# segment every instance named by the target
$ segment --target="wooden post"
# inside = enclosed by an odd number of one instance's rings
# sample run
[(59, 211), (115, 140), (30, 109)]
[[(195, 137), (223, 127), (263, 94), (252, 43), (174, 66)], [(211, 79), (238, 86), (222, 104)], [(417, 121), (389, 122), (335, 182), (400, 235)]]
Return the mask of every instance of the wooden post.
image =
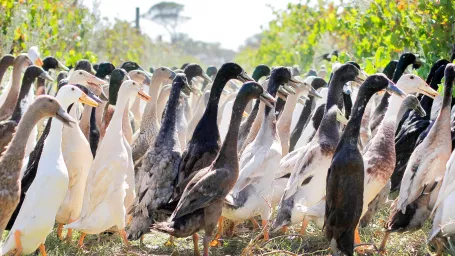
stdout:
[(140, 8), (138, 7), (136, 7), (136, 23), (135, 21), (137, 31), (139, 32), (140, 30), (139, 22), (140, 16)]

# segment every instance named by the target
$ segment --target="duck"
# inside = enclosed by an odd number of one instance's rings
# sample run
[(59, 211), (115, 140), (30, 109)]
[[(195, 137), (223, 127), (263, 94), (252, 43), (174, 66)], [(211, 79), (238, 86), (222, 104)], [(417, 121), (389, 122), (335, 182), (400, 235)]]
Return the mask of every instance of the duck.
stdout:
[[(246, 120), (241, 123), (239, 134), (239, 140), (238, 144), (239, 150), (243, 147), (243, 144), (256, 117), (259, 110), (259, 101), (255, 101), (254, 105)], [(257, 66), (256, 67), (252, 73), (252, 77), (257, 83), (262, 77), (266, 77), (270, 75), (270, 69), (267, 65), (261, 64)]]
[[(404, 172), (410, 157), (416, 146), (416, 142), (419, 136), (427, 129), (431, 122), (430, 119), (430, 114), (429, 114), (424, 117), (420, 117), (417, 115), (413, 115), (406, 120), (401, 122), (401, 127), (397, 128), (395, 140), (396, 156), (396, 162), (394, 171), (391, 177), (391, 192), (399, 190)], [(429, 83), (432, 90), (437, 90), (444, 76), (445, 68), (448, 62), (446, 62), (437, 69)], [(434, 101), (434, 97), (424, 96), (421, 100), (421, 104), (427, 114), (431, 112), (431, 107)]]
[(391, 93), (395, 93), (400, 96), (406, 94), (399, 89), (383, 74), (369, 76), (360, 87), (353, 110), (352, 115), (345, 128), (341, 136), (332, 158), (327, 174), (326, 194), (325, 199), (325, 236), (330, 242), (333, 255), (340, 255), (339, 251), (344, 254), (349, 256), (354, 255), (354, 242), (360, 244), (357, 227), (359, 221), (362, 213), (363, 198), (358, 196), (364, 194), (364, 163), (361, 152), (358, 147), (361, 122), (367, 104), (371, 97), (377, 92), (387, 88)]
[(130, 80), (125, 80), (120, 87), (113, 116), (106, 130), (105, 139), (101, 141), (96, 155), (90, 168), (85, 189), (81, 214), (78, 220), (64, 226), (64, 228), (80, 230), (82, 233), (78, 245), (83, 247), (83, 242), (86, 234), (98, 234), (115, 226), (119, 232), (125, 244), (129, 244), (124, 230), (126, 223), (126, 217), (125, 198), (127, 194), (127, 189), (134, 190), (134, 187), (128, 188), (126, 178), (133, 170), (133, 164), (130, 145), (123, 135), (123, 118), (125, 110), (131, 97), (137, 95), (145, 100), (150, 100), (150, 97), (137, 82)]
[[(262, 222), (264, 229), (264, 240), (268, 239), (267, 225), (271, 214), (270, 203), (271, 192), (270, 188), (281, 158), (281, 146), (278, 133), (277, 134), (275, 107), (265, 104), (261, 108), (260, 114), (264, 113), (264, 117), (258, 134), (253, 142), (249, 144), (240, 157), (240, 172), (236, 183), (224, 202), (222, 216), (236, 222), (243, 221), (261, 214)], [(291, 71), (286, 67), (277, 67), (271, 71), (267, 92), (275, 98), (279, 87), (284, 84), (289, 83), (291, 78)], [(217, 234), (216, 239), (222, 234)]]
[[(303, 131), (306, 127), (309, 121), (311, 116), (311, 112), (315, 109), (316, 105), (317, 98), (313, 96), (309, 95), (309, 100), (305, 102), (305, 104), (295, 125), (291, 133), (289, 144), (289, 152), (293, 152), (299, 139), (301, 136)], [(320, 89), (327, 87), (327, 82), (323, 78), (314, 76), (310, 76), (306, 78), (310, 84), (315, 90), (320, 92)]]
[[(16, 128), (23, 114), (26, 110), (28, 105), (28, 100), (27, 96), (31, 88), (32, 83), (37, 77), (41, 77), (48, 80), (53, 81), (53, 79), (41, 68), (37, 66), (34, 65), (27, 67), (22, 80), (22, 85), (18, 96), (15, 105), (14, 110), (8, 118), (0, 122), (0, 153), (4, 152), (6, 147), (11, 141)], [(12, 86), (10, 92), (14, 90)], [(26, 148), (26, 155), (28, 151)]]
[(425, 221), (429, 216), (436, 202), (446, 168), (445, 167), (450, 157), (452, 148), (450, 122), (450, 107), (452, 99), (452, 93), (453, 83), (455, 79), (455, 64), (447, 64), (445, 68), (444, 77), (445, 77), (443, 103), (440, 111), (427, 137), (414, 150), (410, 158), (401, 183), (399, 196), (394, 203), (392, 209), (389, 219), (385, 226), (386, 231), (383, 239), (381, 243), (380, 250), (384, 251), (388, 238), (392, 232), (397, 232), (412, 231), (420, 229)]
[[(270, 104), (276, 100), (269, 94), (256, 82), (247, 82), (241, 88), (237, 95), (233, 108), (229, 131), (218, 154), (211, 164), (211, 165), (199, 171), (191, 180), (185, 188), (176, 208), (169, 219), (167, 221), (154, 224), (152, 228), (169, 234), (176, 237), (180, 237), (193, 236), (194, 254), (199, 255), (197, 230), (205, 229), (205, 235), (203, 240), (204, 250), (203, 256), (209, 256), (209, 244), (212, 238), (217, 221), (221, 215), (222, 211), (223, 200), (234, 186), (239, 174), (239, 164), (237, 150), (238, 132), (243, 113), (248, 102), (256, 97)], [(220, 69), (215, 80), (211, 91), (219, 96), (222, 89), (219, 85), (227, 81), (228, 75), (236, 77), (234, 74), (241, 75), (244, 71), (236, 64), (233, 63), (227, 67), (225, 63)], [(212, 99), (207, 108), (217, 102)], [(216, 118), (213, 118), (212, 122), (216, 123)], [(225, 70), (229, 67), (230, 70)]]
[[(419, 57), (412, 53), (408, 52), (401, 55), (396, 67), (392, 80), (396, 84), (405, 71), (410, 64), (414, 69), (418, 69), (422, 66), (422, 62)], [(370, 127), (373, 137), (382, 120), (386, 111), (388, 102), (390, 95), (389, 93), (385, 93), (380, 102), (377, 106), (371, 117), (370, 123)]]
[[(88, 82), (88, 85), (93, 92), (104, 102), (99, 103), (99, 107), (95, 108), (84, 104), (84, 109), (79, 124), (80, 128), (87, 139), (89, 141), (91, 150), (93, 157), (95, 157), (98, 146), (99, 141), (100, 133), (99, 127), (101, 126), (102, 115), (104, 111), (105, 105), (108, 100), (107, 96), (104, 93), (103, 88), (100, 88), (102, 84), (99, 84), (100, 87), (97, 86)], [(106, 81), (106, 77), (111, 75), (112, 71), (115, 70), (115, 66), (109, 62), (103, 62), (98, 65), (95, 76), (100, 79)]]
[(160, 125), (159, 125), (157, 117), (157, 106), (158, 94), (161, 86), (164, 81), (170, 79), (174, 79), (176, 74), (175, 72), (165, 66), (155, 69), (155, 70), (151, 79), (151, 85), (149, 89), (149, 93), (151, 97), (151, 101), (148, 102), (145, 108), (139, 130), (135, 133), (134, 137), (134, 141), (132, 145), (133, 159), (134, 163), (136, 163), (140, 160), (154, 140), (155, 137), (158, 133)]
[(447, 164), (446, 168), (439, 193), (437, 199), (430, 216), (433, 216), (433, 222), (428, 241), (432, 242), (436, 245), (437, 251), (436, 255), (443, 255), (443, 251), (444, 245), (448, 238), (452, 236), (455, 232), (453, 220), (455, 216), (454, 215), (455, 188), (454, 187), (454, 168), (455, 154), (453, 151)]
[(302, 221), (304, 231), (308, 222), (305, 218), (305, 214), (302, 209), (310, 208), (318, 203), (323, 199), (325, 191), (325, 182), (330, 162), (339, 139), (339, 132), (338, 125), (336, 125), (337, 109), (336, 105), (340, 100), (343, 88), (346, 83), (350, 81), (361, 81), (360, 75), (362, 74), (354, 65), (348, 64), (343, 64), (333, 73), (332, 78), (329, 83), (328, 96), (323, 118), (316, 134), (308, 145), (306, 150), (302, 152), (289, 179), (284, 193), (278, 206), (278, 212), (275, 220), (270, 230), (275, 231), (284, 226)]
[[(119, 90), (123, 82), (130, 79), (125, 69), (115, 69), (111, 74), (109, 82), (109, 99), (108, 103), (105, 107), (103, 114), (102, 121), (100, 129), (100, 135), (99, 144), (103, 140), (108, 126), (114, 113), (117, 100), (119, 96)], [(123, 119), (123, 127), (122, 131), (127, 140), (131, 145), (132, 141), (132, 129), (131, 124), (129, 120), (129, 112), (125, 111)]]
[(159, 132), (154, 142), (147, 152), (142, 161), (142, 165), (138, 173), (139, 178), (136, 184), (138, 195), (131, 208), (132, 221), (127, 230), (128, 240), (136, 240), (140, 238), (149, 231), (150, 226), (159, 219), (156, 211), (162, 204), (166, 204), (171, 198), (173, 194), (173, 186), (181, 159), (181, 150), (177, 132), (176, 118), (180, 99), (180, 95), (183, 90), (189, 91), (190, 89), (187, 78), (185, 74), (177, 74), (173, 81), (172, 88)]
[[(2, 105), (0, 107), (0, 120), (5, 120), (10, 118), (14, 111), (16, 104), (18, 101), (21, 84), (21, 75), (22, 71), (33, 64), (32, 62), (26, 54), (21, 54), (16, 57), (13, 64), (12, 79), (11, 86), (5, 90), (5, 98)], [(3, 147), (0, 148), (3, 149)]]
[[(44, 244), (47, 236), (52, 232), (57, 212), (64, 199), (67, 194), (70, 180), (62, 151), (62, 139), (64, 123), (59, 121), (51, 120), (51, 128), (44, 145), (35, 179), (29, 189), (15, 222), (10, 231), (9, 235), (4, 242), (2, 250), (7, 253), (13, 250), (19, 255), (32, 253), (39, 247), (42, 255), (46, 255)], [(76, 86), (68, 85), (61, 88), (58, 92), (56, 98), (65, 110), (69, 105), (79, 100), (86, 104), (97, 105), (95, 101), (91, 99)], [(71, 119), (74, 124), (75, 120)]]
[(303, 83), (295, 85), (297, 86), (296, 94), (292, 94), (288, 96), (286, 102), (284, 106), (283, 113), (278, 120), (277, 125), (277, 129), (281, 144), (282, 150), (282, 155), (285, 156), (289, 152), (290, 132), (292, 117), (293, 112), (292, 111), (296, 106), (298, 101), (301, 97), (308, 98), (310, 96), (318, 98), (323, 98), (313, 87), (311, 87), (310, 83), (303, 81)]
[[(365, 189), (362, 216), (367, 212), (369, 203), (373, 201), (376, 197), (386, 185), (390, 178), (395, 168), (396, 157), (395, 146), (394, 142), (395, 138), (396, 125), (402, 117), (406, 108), (412, 109), (421, 116), (425, 116), (426, 114), (417, 97), (413, 95), (407, 95), (404, 94), (400, 96), (392, 95), (389, 101), (386, 113), (383, 120), (378, 128), (376, 135), (374, 136), (364, 150), (363, 156), (365, 169)], [(425, 81), (416, 75), (408, 74), (401, 77), (397, 82), (396, 86), (401, 89), (404, 93), (409, 94), (419, 93), (430, 96), (438, 93), (427, 85)]]
[(66, 124), (70, 125), (72, 118), (68, 116), (68, 115), (55, 98), (51, 96), (44, 95), (42, 96), (38, 96), (24, 114), (22, 119), (19, 122), (15, 133), (11, 142), (4, 153), (0, 157), (0, 176), (2, 181), (0, 185), (3, 192), (0, 196), (0, 201), (3, 205), (3, 209), (0, 213), (0, 232), (2, 234), (15, 208), (19, 201), (20, 195), (20, 168), (22, 165), (25, 153), (25, 148), (28, 136), (40, 119), (47, 117), (54, 117)]
[[(63, 71), (69, 71), (69, 69), (54, 57), (52, 56), (47, 56), (49, 57), (45, 57), (42, 61), (43, 63), (41, 67), (42, 67), (44, 71), (49, 72), (49, 70), (53, 69)], [(40, 78), (38, 78), (36, 88), (36, 95), (39, 95), (46, 94), (45, 80)]]
[(225, 85), (231, 79), (236, 79), (242, 82), (253, 81), (239, 65), (233, 62), (229, 62), (222, 65), (219, 69), (211, 89), (208, 103), (203, 115), (198, 123), (190, 140), (187, 144), (182, 154), (182, 159), (179, 165), (174, 194), (167, 207), (173, 210), (176, 203), (180, 201), (181, 196), (188, 183), (200, 170), (209, 166), (215, 159), (220, 149), (220, 138), (217, 121), (218, 104)]
[(0, 86), (2, 85), (2, 81), (3, 77), (7, 70), (10, 66), (13, 66), (15, 58), (14, 56), (10, 54), (6, 54), (5, 56), (4, 54), (0, 60)]
[[(87, 150), (86, 144), (86, 140), (80, 136), (80, 132), (78, 132), (77, 125), (72, 125), (71, 127), (65, 126), (63, 128), (62, 134), (68, 133), (68, 127), (70, 130), (75, 129), (75, 132), (69, 132), (68, 136), (72, 136), (76, 137), (71, 139), (74, 143), (70, 149), (69, 153), (64, 150), (64, 142), (70, 138), (62, 136), (62, 152), (69, 175), (70, 179), (69, 193), (67, 193), (68, 199), (65, 199), (61, 207), (61, 208), (80, 209), (81, 200), (71, 200), (69, 199), (81, 197), (81, 192), (74, 193), (74, 191), (78, 191), (77, 188), (82, 189), (82, 194), (88, 170), (83, 168), (89, 168), (93, 159), (85, 153)], [(9, 221), (5, 229), (10, 231), (19, 213), (29, 188), (32, 185), (37, 173), (46, 138), (47, 138), (51, 128), (51, 122), (48, 121), (44, 129), (29, 158), (25, 158), (21, 171), (21, 187), (20, 200)], [(91, 99), (99, 103), (100, 99), (96, 96), (88, 89), (82, 85), (76, 84), (75, 86)], [(61, 221), (60, 216), (60, 209), (57, 213), (57, 222)], [(61, 226), (57, 231), (58, 238), (61, 238)], [(79, 100), (83, 102), (89, 101), (85, 97)], [(67, 234), (68, 240), (71, 235), (71, 231)], [(67, 212), (71, 213), (75, 211), (68, 210)], [(76, 159), (71, 159), (70, 157), (74, 157)]]

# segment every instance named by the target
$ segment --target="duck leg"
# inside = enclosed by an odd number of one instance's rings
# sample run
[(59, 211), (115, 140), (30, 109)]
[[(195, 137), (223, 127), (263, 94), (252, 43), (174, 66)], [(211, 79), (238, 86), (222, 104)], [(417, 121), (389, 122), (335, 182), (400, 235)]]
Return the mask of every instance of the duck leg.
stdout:
[(260, 226), (259, 225), (255, 218), (253, 217), (251, 218), (250, 219), (251, 223), (252, 221), (253, 227), (253, 231), (254, 231), (258, 230)]
[(305, 234), (307, 226), (308, 226), (309, 220), (308, 218), (304, 217), (304, 219), (303, 219), (300, 231), (300, 234), (303, 235)]
[(199, 237), (197, 233), (194, 233), (192, 236), (193, 240), (194, 254), (194, 256), (200, 256), (200, 253), (198, 245)]
[(268, 221), (264, 219), (262, 221), (262, 226), (263, 230), (264, 238), (265, 241), (269, 240), (269, 235), (268, 228), (267, 224), (268, 226)]
[(443, 246), (440, 240), (439, 239), (435, 239), (436, 248), (437, 252), (436, 250), (436, 256), (442, 256), (443, 254)]
[(204, 251), (203, 256), (209, 256), (209, 250), (211, 238), (211, 235), (207, 234), (206, 233), (203, 239), (203, 241)]
[(380, 245), (379, 251), (381, 252), (385, 252), (385, 249), (387, 241), (390, 235), (390, 232), (388, 231), (386, 231), (384, 235), (383, 239)]
[(164, 245), (168, 247), (175, 246), (175, 245), (174, 241), (175, 237), (171, 235), (168, 240)]
[(85, 240), (86, 233), (82, 233), (78, 242), (78, 246), (82, 248), (84, 243), (84, 238)]
[(58, 239), (62, 241), (63, 239), (62, 232), (63, 228), (63, 224), (59, 223), (58, 225), (57, 232), (57, 237), (60, 238)]
[(42, 244), (39, 246), (39, 250), (42, 256), (47, 256), (46, 249), (45, 251), (45, 246), (46, 245)]
[(143, 246), (144, 235), (143, 234), (140, 238), (140, 246)]
[(66, 239), (65, 239), (67, 243), (72, 243), (72, 231), (73, 231), (72, 229), (68, 229), (66, 237)]
[(130, 246), (129, 241), (127, 239), (126, 231), (123, 229), (119, 231), (121, 237), (125, 245), (128, 247)]
[(218, 220), (218, 229), (214, 239), (211, 241), (210, 246), (213, 247), (217, 247), (221, 245), (221, 243), (219, 241), (223, 233), (223, 222), (224, 218), (222, 215)]
[(15, 241), (16, 247), (16, 251), (15, 255), (17, 256), (22, 255), (23, 248), (22, 245), (21, 240), (20, 238), (21, 234), (20, 230), (16, 230), (14, 234)]
[(283, 233), (287, 233), (288, 229), (288, 226), (283, 226), (281, 229), (281, 230)]
[(361, 244), (361, 241), (358, 229), (358, 228), (357, 226), (354, 232), (354, 244)]

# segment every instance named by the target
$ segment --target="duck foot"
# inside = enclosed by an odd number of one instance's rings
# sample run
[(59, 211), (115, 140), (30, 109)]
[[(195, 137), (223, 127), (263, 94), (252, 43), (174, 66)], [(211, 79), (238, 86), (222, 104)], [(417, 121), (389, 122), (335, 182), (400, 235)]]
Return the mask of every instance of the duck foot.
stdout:
[(383, 240), (382, 240), (380, 245), (379, 250), (380, 253), (384, 253), (385, 251), (386, 244), (388, 239), (390, 235), (390, 232), (386, 231), (384, 235)]
[(222, 243), (220, 241), (221, 235), (219, 235), (218, 232), (215, 236), (215, 238), (211, 241), (209, 245), (211, 246), (209, 247), (218, 247), (222, 246)]
[(357, 226), (354, 232), (354, 244), (356, 245), (360, 245), (361, 243), (360, 235), (359, 234), (358, 228)]
[(299, 235), (304, 235), (306, 232), (307, 227), (309, 223), (309, 218), (308, 220), (305, 216), (304, 219), (302, 222), (301, 228), (299, 233), (301, 234)]
[(357, 254), (364, 255), (371, 255), (378, 252), (379, 251), (377, 247), (373, 244), (357, 244), (354, 249)]
[(267, 224), (268, 226), (268, 221), (266, 220), (262, 220), (263, 231), (264, 237), (264, 241), (270, 240), (269, 239), (269, 235), (268, 228)]
[(258, 223), (254, 217), (250, 218), (250, 222), (251, 221), (253, 225), (253, 231), (257, 231), (260, 227)]
[(144, 236), (143, 234), (140, 238), (140, 244), (139, 244), (141, 248), (143, 245)]
[(176, 246), (174, 242), (175, 237), (174, 236), (170, 236), (167, 242), (164, 243), (164, 246), (169, 247), (171, 247)]
[(39, 246), (39, 250), (42, 256), (47, 256), (46, 249), (45, 251), (45, 246), (46, 245), (42, 244)]

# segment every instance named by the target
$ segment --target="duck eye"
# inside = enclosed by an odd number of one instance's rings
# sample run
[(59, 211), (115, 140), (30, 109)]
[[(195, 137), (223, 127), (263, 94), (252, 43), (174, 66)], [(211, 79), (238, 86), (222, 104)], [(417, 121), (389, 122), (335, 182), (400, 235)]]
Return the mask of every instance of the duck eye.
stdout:
[(82, 72), (79, 72), (80, 75), (82, 75)]
[(165, 71), (165, 69), (163, 68), (160, 69), (163, 71)]
[(73, 91), (76, 89), (72, 88), (70, 89)]
[(410, 76), (411, 79), (414, 79), (414, 76)]

